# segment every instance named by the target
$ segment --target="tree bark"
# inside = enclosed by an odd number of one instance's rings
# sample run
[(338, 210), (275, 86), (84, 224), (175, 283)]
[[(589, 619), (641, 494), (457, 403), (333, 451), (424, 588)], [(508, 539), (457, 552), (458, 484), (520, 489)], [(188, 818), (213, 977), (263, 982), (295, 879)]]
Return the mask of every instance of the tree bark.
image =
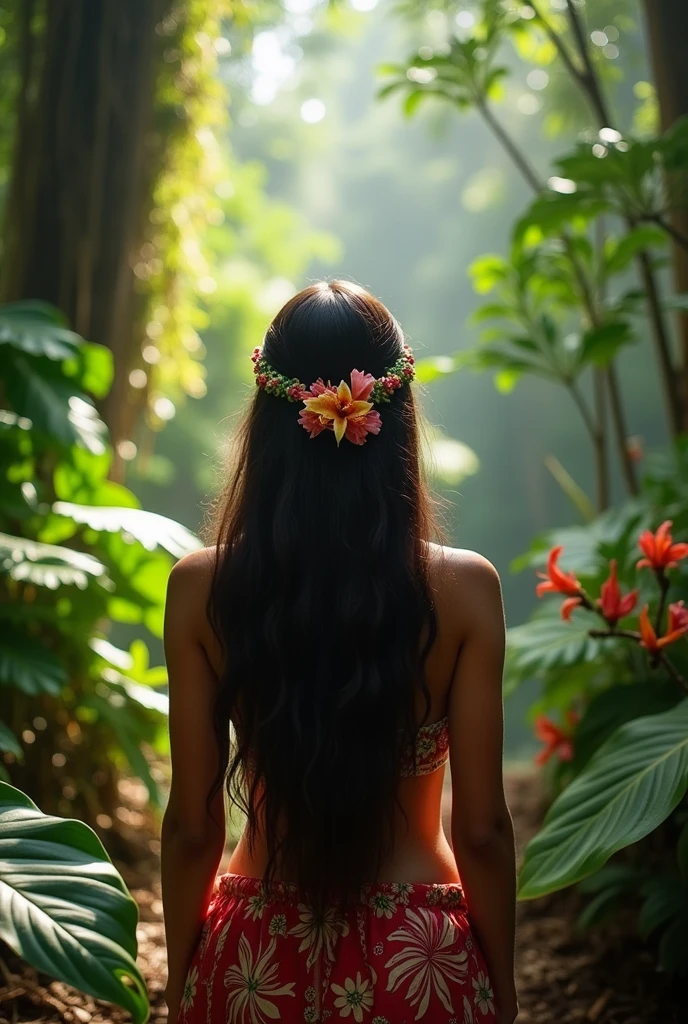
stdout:
[[(681, 117), (688, 115), (688, 62), (686, 58), (685, 42), (688, 37), (688, 3), (684, 0), (645, 0), (645, 9), (649, 35), (650, 51), (660, 110), (661, 128), (665, 132)], [(681, 355), (680, 388), (682, 413), (682, 429), (688, 432), (688, 312), (678, 313), (678, 320)], [(673, 262), (675, 283), (678, 294), (688, 294), (688, 252), (680, 245), (673, 243)], [(673, 212), (671, 218), (673, 227), (684, 236), (688, 235), (688, 204)]]
[(127, 399), (125, 384), (137, 338), (132, 337), (138, 299), (132, 266), (142, 241), (151, 183), (146, 164), (147, 135), (151, 124), (159, 42), (154, 31), (167, 6), (164, 0), (48, 0), (44, 7), (45, 24), (38, 60), (30, 28), (24, 42), (24, 78), (17, 120), (15, 158), (4, 225), (5, 250), (0, 296), (1, 300), (42, 299), (57, 304), (80, 334), (113, 349), (116, 385), (104, 411), (116, 441), (119, 435), (118, 421)]

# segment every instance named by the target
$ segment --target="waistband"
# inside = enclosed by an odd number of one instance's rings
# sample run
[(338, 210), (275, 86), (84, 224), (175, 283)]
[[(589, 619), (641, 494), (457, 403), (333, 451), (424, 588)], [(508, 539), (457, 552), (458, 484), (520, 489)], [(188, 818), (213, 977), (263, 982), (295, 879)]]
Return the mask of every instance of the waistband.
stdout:
[[(365, 884), (361, 889), (358, 904), (374, 909), (378, 914), (393, 910), (398, 905), (413, 907), (436, 907), (466, 911), (464, 892), (460, 883), (430, 883), (382, 882)], [(290, 882), (272, 881), (268, 888), (261, 879), (237, 874), (227, 873), (216, 878), (214, 895), (258, 901), (262, 907), (272, 903), (296, 905), (303, 903), (296, 885)]]

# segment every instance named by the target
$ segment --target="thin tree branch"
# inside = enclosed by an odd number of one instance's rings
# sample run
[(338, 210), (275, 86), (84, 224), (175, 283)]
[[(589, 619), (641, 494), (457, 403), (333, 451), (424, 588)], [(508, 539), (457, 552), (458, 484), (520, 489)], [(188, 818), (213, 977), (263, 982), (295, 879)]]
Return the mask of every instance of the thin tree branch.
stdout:
[(594, 444), (597, 436), (597, 429), (592, 416), (587, 406), (574, 381), (566, 380), (566, 386), (579, 410), (587, 430)]
[(516, 165), (524, 178), (534, 192), (539, 194), (545, 190), (545, 183), (540, 178), (530, 163), (500, 123), (494, 116), (489, 106), (482, 98), (477, 98), (476, 105), (488, 126)]
[(678, 436), (681, 430), (681, 405), (676, 383), (676, 375), (671, 357), (669, 339), (662, 311), (658, 287), (648, 252), (640, 252), (636, 258), (643, 286), (647, 294), (647, 299), (664, 390), (667, 400), (667, 413), (672, 436)]
[(660, 597), (656, 613), (655, 624), (655, 633), (659, 636), (661, 632), (662, 619), (669, 589), (669, 581), (666, 576), (663, 569), (654, 571), (660, 590)]
[[(636, 256), (636, 263), (647, 295), (649, 316), (665, 395), (671, 435), (677, 436), (681, 428), (681, 400), (671, 354), (669, 338), (659, 295), (659, 289), (648, 253), (643, 251)], [(587, 98), (600, 128), (611, 127), (612, 122), (590, 55), (585, 33), (573, 0), (566, 0), (572, 30), (576, 39), (579, 55), (585, 68), (585, 74), (577, 70), (571, 60), (563, 57), (562, 52), (565, 48), (563, 42), (552, 39), (568, 70)], [(636, 226), (637, 220), (627, 215), (626, 221), (631, 229)], [(557, 34), (550, 28), (550, 38)]]
[(648, 213), (639, 215), (638, 220), (655, 223), (670, 236), (677, 245), (688, 251), (688, 237), (675, 227), (671, 222), (666, 220), (663, 214), (659, 213)]
[(566, 0), (570, 23), (577, 43), (579, 54), (585, 68), (585, 72), (578, 76), (578, 80), (588, 94), (591, 103), (600, 123), (600, 127), (612, 127), (612, 120), (610, 112), (600, 88), (597, 76), (590, 55), (585, 32), (573, 0)]
[(628, 434), (616, 368), (611, 362), (606, 371), (607, 381), (610, 400), (610, 410), (621, 460), (622, 470), (627, 489), (630, 495), (634, 496), (638, 495), (639, 491), (635, 465), (628, 449)]
[(604, 512), (609, 507), (609, 470), (605, 428), (606, 420), (606, 406), (605, 371), (595, 367), (593, 374), (593, 386), (594, 402), (597, 425), (597, 432), (594, 442), (596, 478), (596, 488), (598, 512)]
[(537, 20), (556, 49), (564, 65), (571, 76), (575, 79), (579, 79), (583, 77), (584, 73), (581, 69), (577, 67), (562, 38), (552, 27), (548, 20), (541, 12), (535, 0), (531, 0), (530, 5), (534, 12)]

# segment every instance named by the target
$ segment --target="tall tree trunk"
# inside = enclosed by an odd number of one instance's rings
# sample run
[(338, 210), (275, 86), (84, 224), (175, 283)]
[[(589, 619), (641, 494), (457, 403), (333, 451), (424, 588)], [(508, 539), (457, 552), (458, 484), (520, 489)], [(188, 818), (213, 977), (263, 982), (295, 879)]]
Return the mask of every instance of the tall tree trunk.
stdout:
[[(688, 3), (684, 0), (645, 0), (645, 8), (654, 76), (660, 108), (661, 128), (665, 130), (671, 127), (680, 117), (688, 115), (688, 61), (686, 57), (686, 40), (688, 36)], [(688, 312), (678, 313), (681, 350), (681, 370), (682, 428), (688, 432)], [(688, 294), (688, 253), (684, 247), (674, 244), (673, 260), (676, 289), (679, 294)], [(672, 214), (672, 224), (684, 236), (688, 236), (688, 197), (683, 194), (683, 207)]]
[(120, 416), (127, 396), (124, 388), (133, 350), (140, 342), (132, 334), (137, 304), (133, 266), (141, 241), (151, 184), (146, 159), (146, 142), (153, 109), (156, 63), (160, 45), (155, 29), (167, 6), (165, 0), (50, 0), (43, 7), (45, 26), (40, 39), (30, 30), (35, 0), (25, 0), (22, 66), (23, 79), (18, 108), (15, 155), (4, 226), (5, 247), (0, 292), (3, 301), (34, 297), (52, 302), (64, 311), (77, 331), (89, 339), (107, 345), (114, 352), (116, 383), (105, 414), (116, 441)]

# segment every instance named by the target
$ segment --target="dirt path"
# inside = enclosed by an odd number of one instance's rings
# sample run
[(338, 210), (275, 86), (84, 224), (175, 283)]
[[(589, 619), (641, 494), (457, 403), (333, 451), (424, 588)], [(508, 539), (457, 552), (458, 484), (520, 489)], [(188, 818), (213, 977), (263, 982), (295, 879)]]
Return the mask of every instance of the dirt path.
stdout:
[[(686, 1024), (685, 1003), (680, 984), (656, 972), (652, 953), (634, 937), (632, 913), (605, 931), (579, 932), (575, 923), (582, 904), (576, 893), (562, 893), (546, 899), (520, 905), (518, 927), (518, 977), (522, 1011), (518, 1024)], [(151, 1024), (165, 1024), (168, 1015), (162, 1001), (165, 963), (164, 940), (158, 869), (159, 844), (150, 830), (145, 791), (132, 782), (124, 787), (123, 805), (118, 811), (120, 838), (111, 844), (111, 852), (140, 907), (139, 942), (139, 963), (148, 983), (151, 999)], [(127, 1024), (126, 1013), (43, 977), (22, 965), (0, 942), (0, 1024), (54, 1024), (58, 1022), (90, 1024)], [(542, 810), (537, 779), (529, 774), (509, 776), (509, 799), (520, 849), (536, 827)], [(132, 850), (138, 854), (135, 868), (129, 866)]]

